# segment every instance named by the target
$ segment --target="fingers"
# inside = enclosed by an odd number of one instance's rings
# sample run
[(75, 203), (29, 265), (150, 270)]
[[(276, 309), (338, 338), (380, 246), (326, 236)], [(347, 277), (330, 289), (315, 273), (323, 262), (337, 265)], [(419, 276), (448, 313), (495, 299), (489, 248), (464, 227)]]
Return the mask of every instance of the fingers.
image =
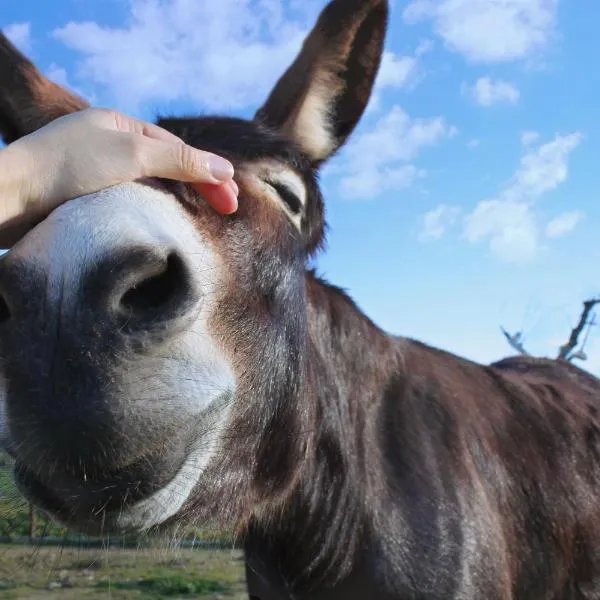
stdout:
[[(232, 178), (234, 173), (233, 166), (226, 160), (216, 155), (198, 150), (185, 144), (180, 138), (157, 125), (116, 112), (114, 116), (117, 128), (121, 132), (138, 134), (152, 141), (143, 141), (141, 161), (147, 176), (156, 176), (191, 182), (195, 188), (216, 211), (222, 214), (230, 214), (236, 211), (238, 206), (237, 198), (239, 190)], [(171, 152), (164, 152), (166, 143), (170, 145)]]
[(198, 150), (179, 141), (175, 144), (164, 140), (140, 136), (136, 142), (140, 147), (136, 149), (137, 158), (144, 176), (155, 177), (160, 177), (192, 183), (194, 187), (216, 211), (222, 214), (231, 214), (237, 210), (238, 186), (233, 180), (234, 169), (230, 162), (214, 154)]
[(136, 141), (136, 157), (143, 175), (161, 177), (188, 182), (218, 184), (225, 183), (232, 180), (234, 173), (233, 165), (228, 161), (216, 155), (196, 149), (181, 142), (175, 144), (167, 141), (141, 136)]
[(237, 186), (232, 179), (230, 183), (219, 185), (200, 183), (193, 184), (193, 186), (214, 209), (221, 214), (232, 214), (237, 210), (238, 204), (237, 198), (238, 194)]
[(135, 158), (144, 176), (165, 178), (189, 182), (218, 213), (230, 214), (236, 211), (238, 206), (237, 198), (239, 190), (233, 179), (234, 169), (230, 162), (217, 155), (196, 149), (186, 144), (177, 136), (159, 126), (116, 111), (102, 110), (96, 115), (103, 119), (109, 119), (120, 133), (133, 136)]

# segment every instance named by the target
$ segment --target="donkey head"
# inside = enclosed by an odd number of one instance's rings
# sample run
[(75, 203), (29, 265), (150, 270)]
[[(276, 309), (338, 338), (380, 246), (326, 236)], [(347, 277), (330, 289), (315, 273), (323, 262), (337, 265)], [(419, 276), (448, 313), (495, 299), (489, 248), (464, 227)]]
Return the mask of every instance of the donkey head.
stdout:
[[(314, 415), (294, 400), (308, 384), (306, 361), (308, 344), (305, 264), (324, 239), (324, 208), (317, 181), (318, 168), (346, 141), (365, 109), (381, 59), (388, 9), (386, 0), (333, 0), (324, 10), (297, 57), (252, 120), (219, 117), (164, 119), (157, 122), (197, 147), (225, 156), (234, 164), (240, 192), (238, 212), (228, 217), (217, 214), (188, 185), (162, 180), (149, 180), (114, 186), (99, 193), (66, 202), (16, 244), (0, 261), (0, 370), (4, 444), (16, 460), (16, 477), (21, 490), (34, 502), (70, 526), (92, 533), (109, 530), (145, 529), (195, 516), (240, 519), (267, 498), (283, 494), (294, 481), (298, 465), (307, 451), (306, 427)], [(47, 79), (2, 36), (0, 40), (0, 130), (8, 143), (63, 115), (84, 108), (87, 103)]]

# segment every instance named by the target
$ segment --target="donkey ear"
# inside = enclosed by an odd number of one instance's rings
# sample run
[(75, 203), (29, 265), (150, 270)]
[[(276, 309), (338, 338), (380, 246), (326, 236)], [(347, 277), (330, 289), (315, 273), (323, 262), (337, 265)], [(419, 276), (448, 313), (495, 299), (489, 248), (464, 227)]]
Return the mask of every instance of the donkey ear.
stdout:
[(276, 84), (265, 104), (256, 112), (255, 119), (280, 130), (291, 139), (317, 164), (326, 160), (342, 146), (361, 118), (371, 94), (375, 78), (380, 66), (388, 20), (388, 0), (334, 0), (326, 6), (295, 60)]
[(9, 143), (40, 128), (50, 122), (62, 116), (89, 107), (88, 102), (50, 81), (0, 32), (0, 133), (5, 142)]

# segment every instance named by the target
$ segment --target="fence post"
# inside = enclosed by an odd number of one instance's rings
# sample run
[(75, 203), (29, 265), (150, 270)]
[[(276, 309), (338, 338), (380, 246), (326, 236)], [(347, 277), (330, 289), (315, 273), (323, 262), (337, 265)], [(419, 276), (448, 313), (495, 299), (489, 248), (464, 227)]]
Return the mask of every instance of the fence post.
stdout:
[(36, 534), (36, 512), (34, 504), (29, 503), (29, 540), (34, 541)]

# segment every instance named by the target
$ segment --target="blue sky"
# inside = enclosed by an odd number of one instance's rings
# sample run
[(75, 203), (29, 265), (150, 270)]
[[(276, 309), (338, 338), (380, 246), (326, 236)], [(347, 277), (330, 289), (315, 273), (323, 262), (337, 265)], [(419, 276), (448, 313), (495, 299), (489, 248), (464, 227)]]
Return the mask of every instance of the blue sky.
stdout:
[[(323, 175), (330, 229), (328, 250), (317, 261), (318, 269), (333, 282), (347, 288), (366, 313), (390, 332), (414, 337), (484, 363), (511, 353), (498, 327), (523, 331), (526, 349), (535, 354), (554, 355), (578, 317), (583, 299), (599, 294), (598, 266), (600, 262), (600, 119), (596, 101), (600, 93), (596, 24), (600, 19), (600, 3), (559, 0), (396, 0), (392, 5), (389, 38), (374, 97), (350, 144), (329, 164)], [(226, 113), (250, 117), (295, 53), (325, 0), (176, 0), (4, 0), (2, 28), (54, 81), (70, 86), (96, 104), (116, 108), (150, 120), (158, 113)], [(600, 374), (600, 331), (592, 331), (586, 350), (589, 359), (581, 366)]]

